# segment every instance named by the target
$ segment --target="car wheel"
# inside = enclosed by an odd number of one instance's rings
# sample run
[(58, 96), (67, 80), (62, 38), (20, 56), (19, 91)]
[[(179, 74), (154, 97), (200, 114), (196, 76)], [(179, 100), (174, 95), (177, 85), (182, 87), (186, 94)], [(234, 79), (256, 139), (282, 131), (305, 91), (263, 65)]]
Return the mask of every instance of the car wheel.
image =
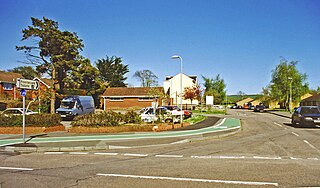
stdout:
[(297, 126), (297, 123), (296, 122), (292, 120), (292, 126), (295, 127)]

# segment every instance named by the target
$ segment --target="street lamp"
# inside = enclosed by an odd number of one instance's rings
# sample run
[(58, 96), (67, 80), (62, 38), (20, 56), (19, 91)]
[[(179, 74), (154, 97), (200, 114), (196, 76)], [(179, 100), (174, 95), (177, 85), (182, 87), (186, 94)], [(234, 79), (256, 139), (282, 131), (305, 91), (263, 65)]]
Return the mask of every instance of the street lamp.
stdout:
[(292, 77), (288, 77), (289, 83), (289, 90), (290, 88), (289, 93), (289, 111), (291, 114), (292, 110), (292, 79), (293, 81)]
[(180, 107), (181, 111), (180, 116), (180, 121), (181, 125), (183, 123), (182, 104), (182, 57), (178, 55), (174, 55), (170, 58), (175, 59), (180, 59)]

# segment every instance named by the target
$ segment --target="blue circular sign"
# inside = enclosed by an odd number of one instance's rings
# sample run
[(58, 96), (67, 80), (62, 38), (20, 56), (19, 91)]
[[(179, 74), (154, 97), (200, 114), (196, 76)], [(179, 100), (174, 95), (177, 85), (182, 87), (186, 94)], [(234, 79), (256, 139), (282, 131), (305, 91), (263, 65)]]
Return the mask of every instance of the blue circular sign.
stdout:
[(26, 90), (25, 89), (21, 89), (20, 91), (20, 95), (24, 97), (26, 96)]

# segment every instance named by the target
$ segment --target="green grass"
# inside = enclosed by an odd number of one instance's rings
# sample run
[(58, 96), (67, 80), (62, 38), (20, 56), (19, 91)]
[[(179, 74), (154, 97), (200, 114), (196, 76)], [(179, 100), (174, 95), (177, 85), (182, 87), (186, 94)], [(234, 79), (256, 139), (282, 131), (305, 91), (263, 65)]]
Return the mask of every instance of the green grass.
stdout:
[(200, 115), (196, 115), (194, 116), (193, 116), (183, 121), (191, 124), (193, 124), (198, 123), (206, 119), (208, 117)]

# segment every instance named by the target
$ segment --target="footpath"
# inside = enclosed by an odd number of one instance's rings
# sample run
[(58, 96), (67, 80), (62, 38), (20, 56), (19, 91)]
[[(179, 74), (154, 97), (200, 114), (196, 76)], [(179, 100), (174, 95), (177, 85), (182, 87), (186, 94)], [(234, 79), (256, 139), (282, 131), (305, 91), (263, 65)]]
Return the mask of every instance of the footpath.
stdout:
[(271, 114), (272, 114), (282, 117), (291, 119), (292, 114), (290, 112), (284, 111), (278, 111), (268, 110), (267, 112)]
[(222, 118), (220, 119), (212, 117), (208, 117), (205, 121), (191, 126), (187, 129), (176, 130), (174, 131), (152, 132), (139, 132), (129, 133), (107, 134), (91, 134), (71, 136), (63, 136), (64, 134), (59, 135), (58, 133), (49, 135), (39, 135), (39, 137), (27, 137), (27, 143), (23, 143), (22, 138), (13, 139), (5, 138), (0, 140), (0, 151), (21, 152), (48, 152), (75, 151), (98, 150), (129, 148), (134, 148), (173, 144), (188, 142), (216, 137), (226, 136), (232, 134), (234, 134), (240, 130), (241, 124), (239, 119), (229, 118)]

